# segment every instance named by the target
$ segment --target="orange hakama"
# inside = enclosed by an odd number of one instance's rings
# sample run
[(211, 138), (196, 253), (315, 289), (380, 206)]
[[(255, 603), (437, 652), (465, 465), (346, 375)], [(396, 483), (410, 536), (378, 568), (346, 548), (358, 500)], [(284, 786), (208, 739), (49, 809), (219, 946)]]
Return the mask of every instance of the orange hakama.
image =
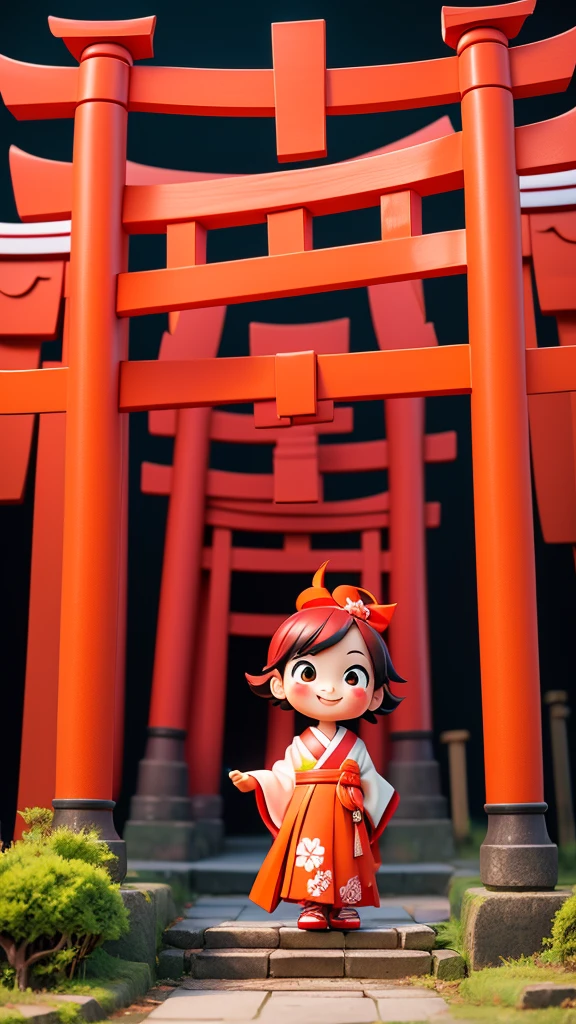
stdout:
[(298, 903), (309, 901), (334, 906), (380, 906), (375, 874), (380, 864), (378, 839), (395, 810), (399, 799), (391, 785), (377, 773), (362, 740), (340, 726), (331, 742), (317, 728), (309, 728), (289, 746), (283, 761), (276, 762), (271, 771), (250, 771), (257, 783), (256, 797), (261, 816), (275, 838), (249, 895), (253, 901), (271, 913), (282, 900)]

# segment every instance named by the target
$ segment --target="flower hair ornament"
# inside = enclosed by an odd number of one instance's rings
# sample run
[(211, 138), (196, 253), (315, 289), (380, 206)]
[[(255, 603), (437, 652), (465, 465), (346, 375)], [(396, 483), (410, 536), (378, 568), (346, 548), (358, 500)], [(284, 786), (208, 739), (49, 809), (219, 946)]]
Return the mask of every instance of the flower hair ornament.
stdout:
[(337, 608), (347, 611), (353, 617), (366, 621), (375, 630), (380, 633), (386, 629), (395, 611), (396, 604), (386, 605), (378, 604), (376, 598), (367, 590), (347, 585), (338, 585), (332, 593), (324, 585), (325, 572), (329, 562), (327, 561), (322, 564), (313, 577), (312, 586), (301, 592), (296, 601), (296, 607), (298, 611), (308, 608), (318, 607)]

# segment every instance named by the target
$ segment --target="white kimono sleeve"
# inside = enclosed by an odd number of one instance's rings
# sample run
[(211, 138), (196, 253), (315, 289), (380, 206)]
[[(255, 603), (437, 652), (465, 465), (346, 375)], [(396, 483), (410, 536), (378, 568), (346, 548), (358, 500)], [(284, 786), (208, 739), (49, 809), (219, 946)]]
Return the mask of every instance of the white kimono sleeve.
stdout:
[(274, 763), (271, 770), (257, 770), (246, 772), (255, 779), (259, 787), (258, 795), (263, 801), (268, 815), (276, 830), (280, 828), (295, 788), (295, 767), (301, 763), (301, 758), (296, 749), (295, 741), (287, 748), (284, 759)]

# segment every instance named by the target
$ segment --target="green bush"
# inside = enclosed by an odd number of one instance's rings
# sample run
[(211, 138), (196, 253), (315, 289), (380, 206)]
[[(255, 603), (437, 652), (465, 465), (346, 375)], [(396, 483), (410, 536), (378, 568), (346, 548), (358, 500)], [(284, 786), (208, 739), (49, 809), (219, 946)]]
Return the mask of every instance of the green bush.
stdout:
[(104, 866), (113, 856), (105, 844), (100, 842), (96, 831), (75, 832), (63, 827), (52, 830), (50, 812), (34, 809), (25, 812), (25, 820), (32, 826), (22, 839), (0, 855), (0, 943), (15, 974), (16, 985), (22, 990), (28, 986), (30, 967), (49, 958), (42, 971), (58, 970), (72, 978), (79, 961), (86, 957), (104, 940), (117, 939), (128, 930), (128, 916), (117, 885), (113, 884)]
[(576, 965), (576, 894), (567, 899), (556, 913), (553, 922), (551, 936), (544, 940), (544, 946), (548, 947), (544, 958), (551, 962), (556, 962), (565, 965)]
[(105, 842), (101, 842), (97, 829), (83, 829), (77, 832), (65, 826), (52, 828), (53, 811), (35, 807), (18, 812), (25, 822), (30, 826), (28, 831), (23, 831), (21, 843), (16, 843), (14, 849), (22, 851), (23, 855), (27, 855), (32, 845), (40, 851), (50, 850), (67, 860), (78, 859), (96, 866), (106, 867), (115, 857)]

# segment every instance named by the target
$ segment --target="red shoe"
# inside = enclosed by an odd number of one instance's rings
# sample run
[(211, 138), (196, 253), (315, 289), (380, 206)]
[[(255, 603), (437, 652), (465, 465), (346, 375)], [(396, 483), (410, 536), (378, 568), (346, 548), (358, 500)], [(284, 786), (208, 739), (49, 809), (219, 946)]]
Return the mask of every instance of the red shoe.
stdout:
[(329, 914), (329, 923), (330, 927), (336, 930), (355, 930), (360, 928), (361, 924), (360, 916), (355, 909), (348, 907), (333, 907)]
[(307, 902), (303, 904), (304, 908), (298, 919), (297, 924), (298, 928), (305, 930), (328, 930), (328, 921), (325, 907), (319, 904), (311, 902)]

